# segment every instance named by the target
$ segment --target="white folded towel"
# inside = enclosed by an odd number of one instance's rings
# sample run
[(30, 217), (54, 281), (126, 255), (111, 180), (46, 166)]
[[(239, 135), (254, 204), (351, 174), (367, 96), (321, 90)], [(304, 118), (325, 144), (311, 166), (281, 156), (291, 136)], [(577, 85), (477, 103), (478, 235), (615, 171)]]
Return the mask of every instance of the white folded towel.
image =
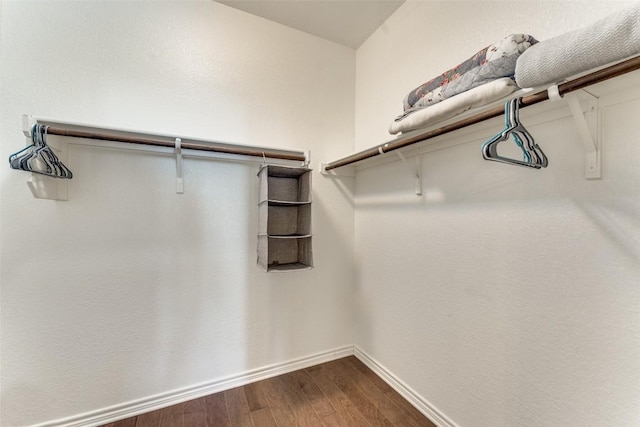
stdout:
[(395, 121), (390, 125), (389, 132), (395, 134), (402, 132), (406, 132), (424, 127), (448, 119), (464, 112), (473, 107), (481, 106), (506, 96), (518, 89), (515, 83), (509, 78), (501, 78), (466, 91), (435, 104), (412, 112), (400, 120)]
[(528, 49), (518, 58), (515, 70), (515, 80), (519, 87), (525, 88), (557, 83), (569, 77), (607, 64), (625, 59), (640, 54), (640, 5), (636, 5), (604, 18), (586, 27), (565, 33), (553, 38), (539, 42)]

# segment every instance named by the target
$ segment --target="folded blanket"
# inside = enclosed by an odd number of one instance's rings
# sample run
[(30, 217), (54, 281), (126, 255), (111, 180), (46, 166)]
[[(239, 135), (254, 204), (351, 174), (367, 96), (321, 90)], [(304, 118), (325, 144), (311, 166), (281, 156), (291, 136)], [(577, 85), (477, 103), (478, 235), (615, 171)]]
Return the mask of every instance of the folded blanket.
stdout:
[(403, 106), (405, 111), (413, 109), (426, 107), (493, 80), (504, 77), (512, 77), (514, 73), (517, 59), (524, 51), (537, 42), (532, 36), (525, 34), (513, 34), (500, 41), (488, 46), (454, 68), (427, 82), (410, 92), (403, 101)]
[(556, 37), (540, 42), (523, 53), (518, 59), (515, 71), (515, 81), (521, 87), (531, 87), (555, 83), (573, 75), (617, 61), (640, 54), (640, 4), (604, 18), (586, 27), (562, 34)]
[(518, 89), (514, 81), (509, 78), (500, 78), (447, 99), (435, 105), (417, 110), (411, 112), (400, 116), (391, 124), (389, 131), (392, 135), (401, 132), (406, 132), (430, 125), (450, 118), (463, 112), (473, 107), (481, 106), (506, 96)]

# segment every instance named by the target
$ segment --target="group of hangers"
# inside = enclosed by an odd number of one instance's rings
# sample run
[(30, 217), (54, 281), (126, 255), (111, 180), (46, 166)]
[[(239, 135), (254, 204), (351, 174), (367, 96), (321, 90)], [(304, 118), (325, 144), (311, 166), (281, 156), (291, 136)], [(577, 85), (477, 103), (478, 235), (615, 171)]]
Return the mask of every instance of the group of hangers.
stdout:
[(31, 132), (32, 144), (16, 153), (12, 154), (9, 158), (10, 167), (14, 169), (22, 170), (49, 176), (59, 178), (71, 179), (73, 176), (72, 172), (61, 162), (46, 142), (46, 138), (48, 126), (36, 124), (32, 126)]
[[(482, 151), (484, 159), (494, 161), (521, 166), (539, 169), (548, 166), (548, 159), (540, 147), (519, 120), (519, 109), (521, 98), (515, 98), (505, 103), (505, 128), (482, 145)], [(523, 160), (515, 159), (499, 155), (497, 149), (499, 143), (508, 140), (511, 135), (516, 144), (521, 150), (523, 154)]]

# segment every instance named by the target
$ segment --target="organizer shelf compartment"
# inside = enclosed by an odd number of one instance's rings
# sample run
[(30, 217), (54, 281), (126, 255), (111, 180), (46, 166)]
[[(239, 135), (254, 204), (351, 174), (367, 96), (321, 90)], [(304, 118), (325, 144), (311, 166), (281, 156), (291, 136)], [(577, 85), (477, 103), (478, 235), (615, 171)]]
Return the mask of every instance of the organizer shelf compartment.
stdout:
[(284, 237), (263, 235), (258, 237), (259, 252), (258, 263), (262, 268), (269, 272), (274, 271), (289, 271), (309, 269), (313, 267), (312, 256), (312, 247), (311, 236), (297, 236), (293, 237), (289, 236)]
[(260, 224), (259, 235), (286, 236), (307, 235), (311, 235), (311, 203), (295, 205), (287, 205), (275, 204), (271, 202), (264, 202), (259, 205)]
[(259, 201), (262, 202), (267, 200), (273, 202), (311, 202), (311, 170), (307, 168), (279, 166), (273, 165), (265, 165), (260, 170), (258, 174), (260, 178), (260, 196)]
[(264, 165), (259, 171), (258, 176), (260, 180), (258, 243), (258, 265), (267, 271), (290, 271), (308, 269), (313, 268), (311, 226), (311, 170), (303, 167), (293, 167), (270, 165)]

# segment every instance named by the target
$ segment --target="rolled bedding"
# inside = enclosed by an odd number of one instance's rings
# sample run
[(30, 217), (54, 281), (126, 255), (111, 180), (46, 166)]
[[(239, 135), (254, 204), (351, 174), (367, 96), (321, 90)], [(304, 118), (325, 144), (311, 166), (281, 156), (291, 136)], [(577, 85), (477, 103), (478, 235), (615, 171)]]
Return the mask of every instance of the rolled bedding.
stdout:
[(511, 78), (501, 78), (476, 87), (445, 100), (429, 107), (411, 111), (410, 113), (399, 116), (390, 126), (389, 131), (391, 134), (404, 133), (430, 125), (448, 119), (464, 112), (471, 108), (484, 105), (508, 95), (519, 88)]
[(586, 71), (640, 54), (640, 5), (636, 5), (604, 18), (590, 25), (538, 43), (526, 51), (518, 58), (515, 70), (515, 80), (519, 87), (525, 88), (557, 83), (567, 78)]
[(531, 36), (526, 34), (513, 34), (484, 48), (465, 61), (453, 68), (421, 85), (410, 92), (403, 101), (403, 106), (405, 113), (415, 109), (425, 108), (436, 104), (446, 99), (494, 80), (504, 77), (513, 77), (517, 61), (521, 54), (538, 41)]

